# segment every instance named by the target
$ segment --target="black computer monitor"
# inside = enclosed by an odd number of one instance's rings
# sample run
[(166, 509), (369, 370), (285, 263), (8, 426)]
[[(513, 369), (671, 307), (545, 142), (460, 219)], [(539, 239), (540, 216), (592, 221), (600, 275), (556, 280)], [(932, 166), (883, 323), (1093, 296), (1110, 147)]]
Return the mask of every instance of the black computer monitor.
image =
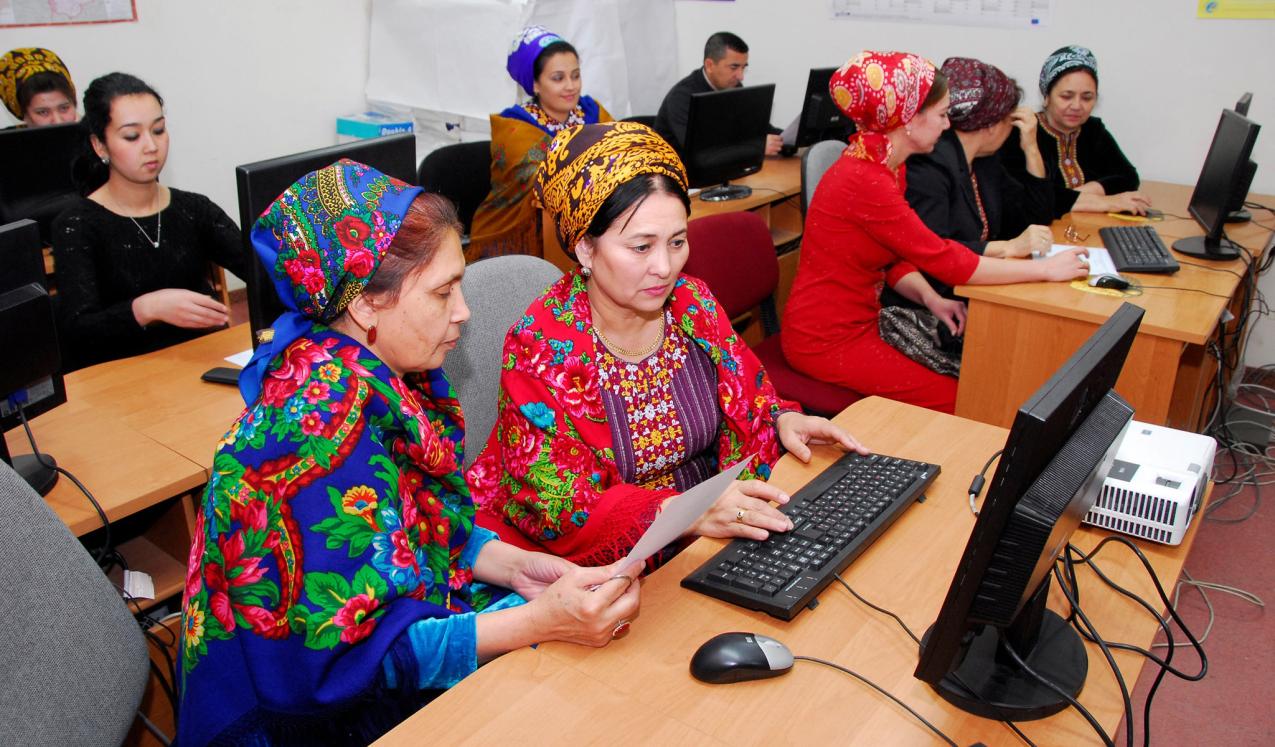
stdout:
[(764, 161), (767, 136), (770, 132), (769, 122), (775, 86), (768, 84), (694, 94), (691, 98), (683, 156), (692, 188), (714, 187), (700, 192), (700, 199), (714, 201), (745, 198), (752, 193), (747, 186), (727, 184), (731, 180), (759, 171)]
[(799, 116), (797, 132), (793, 144), (794, 148), (806, 147), (824, 140), (835, 139), (844, 143), (855, 130), (854, 124), (835, 104), (830, 91), (830, 79), (838, 68), (832, 67), (810, 69), (802, 110)]
[(1245, 92), (1238, 100), (1234, 110), (1239, 115), (1247, 117), (1252, 98), (1252, 92)]
[(57, 215), (80, 198), (72, 176), (72, 165), (76, 157), (87, 149), (87, 134), (79, 123), (17, 128), (0, 131), (0, 225), (26, 218), (37, 221), (41, 239), (46, 245), (50, 243), (52, 222)]
[[(1239, 181), (1227, 207), (1228, 212), (1225, 220), (1229, 223), (1234, 223), (1251, 221), (1252, 215), (1244, 206), (1249, 188), (1255, 175), (1257, 165), (1255, 161), (1248, 160), (1246, 172)], [(1233, 111), (1247, 118), (1252, 98), (1252, 92), (1245, 92), (1237, 101)]]
[(21, 426), (22, 415), (30, 419), (66, 401), (54, 316), (43, 269), (42, 243), (36, 223), (29, 219), (0, 226), (0, 349), (17, 352), (0, 367), (0, 457), (6, 462), (42, 495), (47, 494), (57, 481), (57, 473), (44, 464), (56, 464), (51, 455), (43, 454), (41, 460), (30, 454), (11, 457), (2, 433)]
[[(251, 243), (251, 231), (254, 223), (276, 198), (305, 174), (326, 166), (342, 158), (347, 158), (373, 167), (388, 175), (410, 184), (416, 184), (418, 178), (415, 152), (415, 134), (402, 133), (342, 144), (242, 165), (236, 167), (240, 224), (245, 248), (250, 257), (257, 257)], [(254, 349), (260, 342), (259, 333), (271, 326), (284, 309), (278, 297), (268, 271), (258, 259), (249, 263), (249, 276), (245, 278)]]
[(1079, 637), (1060, 616), (1045, 608), (1051, 567), (1097, 497), (1099, 482), (1108, 470), (1133, 410), (1113, 389), (1144, 312), (1127, 302), (1022, 406), (1015, 419), (990, 488), (938, 616), (923, 640), (915, 676), (931, 685), (944, 698), (965, 711), (993, 719), (1026, 720), (1042, 718), (1065, 708), (1068, 702), (1016, 665), (1004, 648), (1006, 643), (1037, 672), (1073, 696), (1081, 691), (1087, 671), (1087, 653)]
[(1241, 203), (1246, 195), (1255, 169), (1250, 160), (1260, 126), (1231, 110), (1224, 109), (1189, 204), (1189, 212), (1205, 231), (1205, 235), (1180, 239), (1173, 244), (1173, 250), (1195, 257), (1216, 260), (1230, 260), (1240, 257), (1239, 248), (1223, 236), (1227, 216), (1239, 193)]

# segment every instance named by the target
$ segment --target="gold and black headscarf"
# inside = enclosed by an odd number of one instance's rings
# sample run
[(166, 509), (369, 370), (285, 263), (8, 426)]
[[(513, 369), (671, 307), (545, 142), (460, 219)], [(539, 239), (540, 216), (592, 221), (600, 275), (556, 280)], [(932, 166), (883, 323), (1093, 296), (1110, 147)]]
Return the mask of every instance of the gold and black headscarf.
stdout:
[(66, 79), (74, 92), (74, 84), (68, 69), (59, 57), (52, 51), (41, 48), (19, 48), (10, 51), (0, 58), (0, 98), (8, 110), (18, 119), (22, 119), (24, 114), (18, 99), (18, 88), (31, 76), (44, 72), (56, 73)]
[(674, 148), (647, 126), (634, 122), (613, 122), (587, 125), (559, 132), (549, 146), (547, 154), (536, 175), (534, 192), (555, 225), (558, 239), (564, 251), (574, 259), (576, 245), (585, 234), (602, 205), (619, 186), (642, 174), (664, 174), (687, 190), (688, 181), (684, 167)]

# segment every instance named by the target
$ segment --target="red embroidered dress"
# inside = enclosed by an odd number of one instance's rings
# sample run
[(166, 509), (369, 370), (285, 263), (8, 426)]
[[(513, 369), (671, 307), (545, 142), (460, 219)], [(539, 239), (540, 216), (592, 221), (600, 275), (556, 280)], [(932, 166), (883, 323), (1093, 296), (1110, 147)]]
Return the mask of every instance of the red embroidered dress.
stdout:
[[(478, 522), (520, 546), (547, 551), (586, 565), (600, 565), (623, 558), (657, 514), (661, 504), (679, 490), (664, 487), (650, 488), (628, 482), (616, 459), (625, 447), (655, 458), (671, 456), (649, 436), (645, 446), (618, 445), (605, 398), (610, 397), (598, 363), (610, 354), (594, 339), (586, 284), (578, 270), (565, 276), (536, 301), (506, 336), (497, 423), (484, 451), (466, 475), (479, 508)], [(758, 451), (758, 460), (745, 474), (765, 478), (780, 454), (774, 424), (781, 411), (799, 409), (794, 403), (779, 399), (756, 358), (731, 327), (730, 322), (702, 281), (683, 276), (676, 285), (667, 306), (672, 331), (690, 341), (686, 361), (701, 353), (710, 362), (717, 381), (712, 390), (720, 420), (708, 452), (714, 469)], [(630, 389), (658, 387), (658, 376), (639, 386), (635, 376)], [(661, 420), (661, 438), (676, 429)]]

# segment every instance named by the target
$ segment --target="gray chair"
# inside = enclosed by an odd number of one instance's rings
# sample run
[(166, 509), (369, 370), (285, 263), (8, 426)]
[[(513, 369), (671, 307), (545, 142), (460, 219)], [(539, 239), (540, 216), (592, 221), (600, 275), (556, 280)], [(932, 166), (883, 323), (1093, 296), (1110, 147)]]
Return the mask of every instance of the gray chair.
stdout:
[(73, 534), (40, 497), (6, 464), (0, 461), (0, 502), (5, 520), (0, 523), (0, 618), (4, 633), (0, 641), (0, 745), (119, 745), (129, 731), (146, 685), (150, 661), (143, 633), (120, 595)]
[(837, 161), (846, 145), (842, 140), (825, 140), (816, 143), (807, 149), (802, 156), (801, 169), (802, 215), (806, 214), (818, 183), (826, 170)]
[(481, 452), (496, 420), (503, 344), (506, 333), (532, 302), (563, 274), (558, 268), (544, 259), (525, 255), (503, 255), (475, 262), (467, 268), (462, 284), (462, 290), (471, 312), (471, 319), (463, 326), (460, 344), (445, 360), (444, 369), (457, 391), (466, 422), (465, 466), (470, 465)]

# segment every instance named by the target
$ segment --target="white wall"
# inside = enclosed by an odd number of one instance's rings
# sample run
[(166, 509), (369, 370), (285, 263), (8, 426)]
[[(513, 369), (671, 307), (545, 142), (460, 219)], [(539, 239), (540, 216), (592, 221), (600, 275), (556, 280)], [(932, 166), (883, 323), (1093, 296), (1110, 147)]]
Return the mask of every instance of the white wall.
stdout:
[[(1100, 100), (1096, 110), (1145, 179), (1194, 184), (1222, 109), (1231, 106), (1245, 90), (1255, 94), (1249, 117), (1265, 125), (1253, 157), (1259, 166), (1252, 191), (1275, 195), (1275, 21), (1198, 20), (1194, 0), (1057, 0), (1051, 25), (1031, 31), (909, 23), (832, 20), (829, 0), (737, 0), (733, 2), (676, 1), (678, 27), (679, 70), (688, 71), (701, 63), (704, 41), (713, 31), (728, 30), (738, 34), (751, 46), (747, 83), (777, 83), (772, 123), (782, 127), (798, 114), (809, 68), (838, 65), (864, 48), (905, 50), (923, 55), (939, 63), (948, 56), (972, 56), (995, 64), (1020, 81), (1032, 106), (1040, 102), (1037, 83), (1041, 63), (1050, 52), (1069, 43), (1091, 47), (1099, 60)], [(1275, 321), (1265, 317), (1256, 327), (1248, 355), (1247, 365), (1275, 364)], [(1261, 287), (1268, 298), (1275, 298), (1275, 275), (1262, 278)], [(1257, 218), (1267, 225), (1275, 224), (1275, 215), (1258, 211)]]
[(238, 221), (235, 165), (335, 143), (335, 117), (362, 109), (367, 68), (368, 0), (137, 0), (138, 23), (0, 29), (0, 51), (24, 45), (52, 48), (68, 65), (80, 94), (96, 76), (118, 70), (139, 76), (164, 96), (171, 137), (169, 158), (161, 178), (166, 184), (206, 194)]

